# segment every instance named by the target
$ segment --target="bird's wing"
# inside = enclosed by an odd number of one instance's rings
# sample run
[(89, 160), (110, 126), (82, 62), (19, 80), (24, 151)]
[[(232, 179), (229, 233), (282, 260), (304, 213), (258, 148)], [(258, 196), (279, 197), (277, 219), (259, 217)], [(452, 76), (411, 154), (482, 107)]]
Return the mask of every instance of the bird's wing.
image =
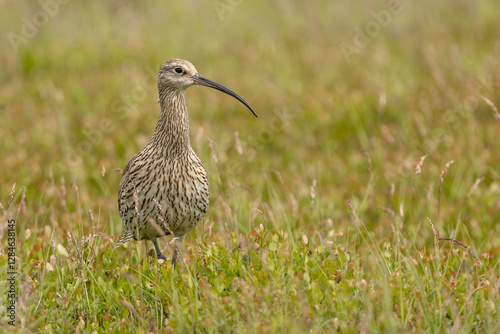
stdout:
[(118, 207), (120, 215), (124, 224), (127, 217), (127, 206), (125, 202), (127, 202), (127, 197), (126, 193), (128, 192), (128, 187), (130, 186), (129, 182), (131, 169), (134, 164), (138, 154), (136, 154), (130, 159), (122, 173), (122, 179), (119, 186), (118, 199)]

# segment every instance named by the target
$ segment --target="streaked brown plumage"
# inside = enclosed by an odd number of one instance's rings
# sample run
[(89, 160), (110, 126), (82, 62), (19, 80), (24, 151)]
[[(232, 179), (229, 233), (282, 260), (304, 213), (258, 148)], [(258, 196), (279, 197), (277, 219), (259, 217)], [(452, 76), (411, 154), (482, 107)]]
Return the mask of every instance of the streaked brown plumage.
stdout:
[[(185, 89), (193, 85), (202, 85), (217, 89), (234, 97), (244, 104), (257, 116), (245, 100), (230, 90), (197, 74), (195, 67), (188, 61), (180, 59), (170, 59), (161, 65), (158, 76), (159, 101), (161, 112), (153, 137), (147, 145), (129, 161), (124, 170), (119, 188), (118, 203), (119, 211), (125, 229), (115, 246), (117, 247), (132, 240), (152, 240), (158, 259), (165, 259), (157, 243), (157, 238), (173, 233), (181, 241), (203, 218), (207, 209), (209, 198), (209, 191), (206, 171), (201, 161), (191, 147), (189, 137), (189, 122), (185, 99)], [(172, 261), (175, 267), (179, 250), (175, 245)]]

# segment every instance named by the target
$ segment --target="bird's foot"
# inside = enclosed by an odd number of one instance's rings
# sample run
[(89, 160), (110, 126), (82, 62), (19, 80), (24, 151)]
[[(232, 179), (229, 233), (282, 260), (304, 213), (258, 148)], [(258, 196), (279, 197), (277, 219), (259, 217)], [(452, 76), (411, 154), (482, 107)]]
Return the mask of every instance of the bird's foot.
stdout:
[(162, 254), (160, 253), (158, 254), (157, 255), (157, 259), (158, 261), (161, 260), (166, 263), (167, 261), (166, 257)]
[(167, 262), (167, 260), (165, 256), (162, 253), (159, 247), (156, 239), (154, 239), (153, 241), (152, 239), (153, 245), (154, 245), (157, 257), (157, 261), (162, 260), (165, 262)]

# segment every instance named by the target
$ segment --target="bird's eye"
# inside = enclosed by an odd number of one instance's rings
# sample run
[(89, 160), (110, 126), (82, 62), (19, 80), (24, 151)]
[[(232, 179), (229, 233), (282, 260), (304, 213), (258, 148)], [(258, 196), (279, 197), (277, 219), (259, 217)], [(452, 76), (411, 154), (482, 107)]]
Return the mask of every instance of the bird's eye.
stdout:
[(175, 70), (176, 73), (181, 74), (183, 71), (183, 69), (179, 67), (176, 67)]

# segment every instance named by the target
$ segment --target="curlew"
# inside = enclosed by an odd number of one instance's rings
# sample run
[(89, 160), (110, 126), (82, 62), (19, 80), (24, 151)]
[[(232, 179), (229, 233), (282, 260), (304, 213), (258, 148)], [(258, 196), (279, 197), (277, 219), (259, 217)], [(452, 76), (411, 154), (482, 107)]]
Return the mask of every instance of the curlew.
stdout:
[(198, 74), (195, 68), (190, 62), (180, 59), (170, 59), (161, 65), (157, 80), (161, 113), (154, 133), (148, 144), (129, 161), (122, 173), (122, 179), (119, 187), (118, 202), (119, 212), (125, 229), (115, 246), (115, 248), (132, 240), (150, 240), (154, 245), (158, 259), (166, 260), (158, 245), (157, 238), (171, 234), (175, 237), (172, 263), (175, 267), (179, 252), (176, 240), (182, 242), (185, 237), (203, 218), (206, 212), (209, 200), (209, 189), (206, 171), (200, 159), (190, 146), (188, 113), (185, 101), (185, 90), (192, 85), (201, 85), (213, 88), (232, 96), (241, 102), (257, 117), (256, 113), (244, 99), (229, 89)]

